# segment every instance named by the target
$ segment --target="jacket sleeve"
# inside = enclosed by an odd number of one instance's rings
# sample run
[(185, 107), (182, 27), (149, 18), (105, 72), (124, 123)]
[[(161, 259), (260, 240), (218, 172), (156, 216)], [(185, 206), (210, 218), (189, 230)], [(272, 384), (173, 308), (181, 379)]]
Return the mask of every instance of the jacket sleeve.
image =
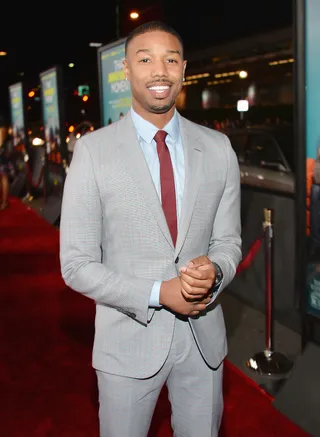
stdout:
[(214, 222), (213, 226), (208, 255), (209, 259), (219, 265), (223, 274), (223, 280), (219, 288), (214, 295), (215, 298), (231, 282), (235, 275), (237, 267), (240, 262), (242, 257), (241, 244), (241, 223), (240, 216), (241, 194), (241, 187), (240, 174), (238, 160), (227, 136), (224, 135), (225, 151), (227, 158), (227, 173), (225, 185), (223, 193)]
[(98, 186), (95, 178), (94, 169), (89, 148), (84, 139), (78, 139), (64, 186), (60, 226), (60, 259), (62, 276), (66, 284), (72, 289), (98, 302), (114, 308), (128, 315), (143, 324), (147, 325), (148, 318), (149, 300), (154, 281), (152, 280), (135, 277), (114, 271), (108, 268), (108, 260), (102, 264), (102, 236), (103, 216)]

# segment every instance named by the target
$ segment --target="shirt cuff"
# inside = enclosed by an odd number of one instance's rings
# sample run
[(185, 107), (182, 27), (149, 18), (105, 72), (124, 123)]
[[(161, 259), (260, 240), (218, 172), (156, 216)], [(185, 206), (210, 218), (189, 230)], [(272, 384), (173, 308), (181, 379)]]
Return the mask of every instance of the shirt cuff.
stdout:
[(155, 281), (152, 289), (151, 292), (149, 300), (149, 307), (157, 308), (161, 307), (160, 302), (159, 304), (160, 296), (160, 290), (162, 282), (160, 281)]

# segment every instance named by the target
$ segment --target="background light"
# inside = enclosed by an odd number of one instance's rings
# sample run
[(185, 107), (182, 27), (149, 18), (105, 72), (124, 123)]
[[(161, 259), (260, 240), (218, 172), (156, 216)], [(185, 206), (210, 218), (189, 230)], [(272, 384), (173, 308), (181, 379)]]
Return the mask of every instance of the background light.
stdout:
[(90, 42), (89, 45), (91, 47), (97, 47), (97, 48), (102, 46), (102, 43), (100, 42)]
[(36, 138), (33, 138), (32, 143), (33, 146), (40, 146), (44, 145), (44, 140), (38, 137), (34, 137)]
[(249, 109), (249, 102), (246, 100), (238, 100), (237, 105), (237, 111), (240, 112), (247, 112)]
[(6, 56), (7, 54), (7, 52), (5, 51), (0, 51), (0, 56)]
[(69, 68), (73, 68), (74, 67), (74, 63), (70, 63), (68, 64)]
[(239, 77), (242, 79), (244, 79), (248, 77), (248, 73), (245, 71), (240, 71), (239, 73)]
[(130, 13), (130, 18), (135, 20), (136, 19), (140, 18), (139, 17), (139, 14), (135, 11)]

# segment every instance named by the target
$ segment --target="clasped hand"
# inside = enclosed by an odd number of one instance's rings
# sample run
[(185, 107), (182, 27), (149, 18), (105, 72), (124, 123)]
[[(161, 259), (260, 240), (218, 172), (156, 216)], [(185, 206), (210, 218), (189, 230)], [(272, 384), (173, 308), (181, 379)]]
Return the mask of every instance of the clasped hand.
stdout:
[(187, 266), (181, 268), (179, 275), (167, 281), (162, 282), (160, 290), (159, 303), (173, 312), (187, 316), (197, 316), (206, 309), (212, 298), (211, 290), (215, 280), (216, 274), (214, 266), (207, 256), (201, 256), (190, 261)]
[(209, 302), (211, 297), (210, 292), (214, 284), (216, 275), (215, 268), (213, 264), (207, 256), (201, 256), (190, 261), (186, 267), (181, 267), (180, 269), (181, 291), (184, 298), (188, 301), (199, 301), (201, 302), (205, 300)]

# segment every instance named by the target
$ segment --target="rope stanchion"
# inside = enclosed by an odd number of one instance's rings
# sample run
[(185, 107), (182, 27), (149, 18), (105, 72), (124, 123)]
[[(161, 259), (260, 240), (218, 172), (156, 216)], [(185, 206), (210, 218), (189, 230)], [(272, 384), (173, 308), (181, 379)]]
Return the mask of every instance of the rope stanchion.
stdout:
[(284, 354), (274, 351), (273, 336), (273, 268), (274, 258), (273, 254), (274, 250), (273, 243), (274, 238), (273, 223), (273, 211), (269, 209), (264, 209), (264, 220), (263, 224), (264, 236), (265, 260), (265, 281), (266, 303), (265, 326), (265, 349), (261, 352), (256, 353), (252, 358), (248, 359), (246, 363), (248, 368), (262, 375), (276, 376), (279, 377), (287, 375), (292, 368), (293, 364)]
[(41, 168), (40, 174), (37, 182), (35, 183), (34, 183), (30, 168), (30, 167), (27, 162), (26, 165), (27, 171), (27, 175), (28, 183), (30, 184), (29, 186), (33, 188), (38, 189), (43, 179), (44, 171), (44, 167)]
[(29, 164), (26, 161), (26, 167), (27, 191), (27, 195), (25, 196), (25, 200), (31, 201), (33, 200), (33, 196), (31, 194), (31, 189), (39, 189), (40, 185), (43, 180), (44, 174), (44, 166), (42, 166), (38, 180), (34, 183), (33, 178)]
[(239, 274), (243, 271), (248, 269), (251, 265), (253, 261), (260, 249), (262, 245), (264, 233), (258, 239), (254, 241), (249, 250), (247, 254), (242, 260), (237, 269), (236, 274)]

